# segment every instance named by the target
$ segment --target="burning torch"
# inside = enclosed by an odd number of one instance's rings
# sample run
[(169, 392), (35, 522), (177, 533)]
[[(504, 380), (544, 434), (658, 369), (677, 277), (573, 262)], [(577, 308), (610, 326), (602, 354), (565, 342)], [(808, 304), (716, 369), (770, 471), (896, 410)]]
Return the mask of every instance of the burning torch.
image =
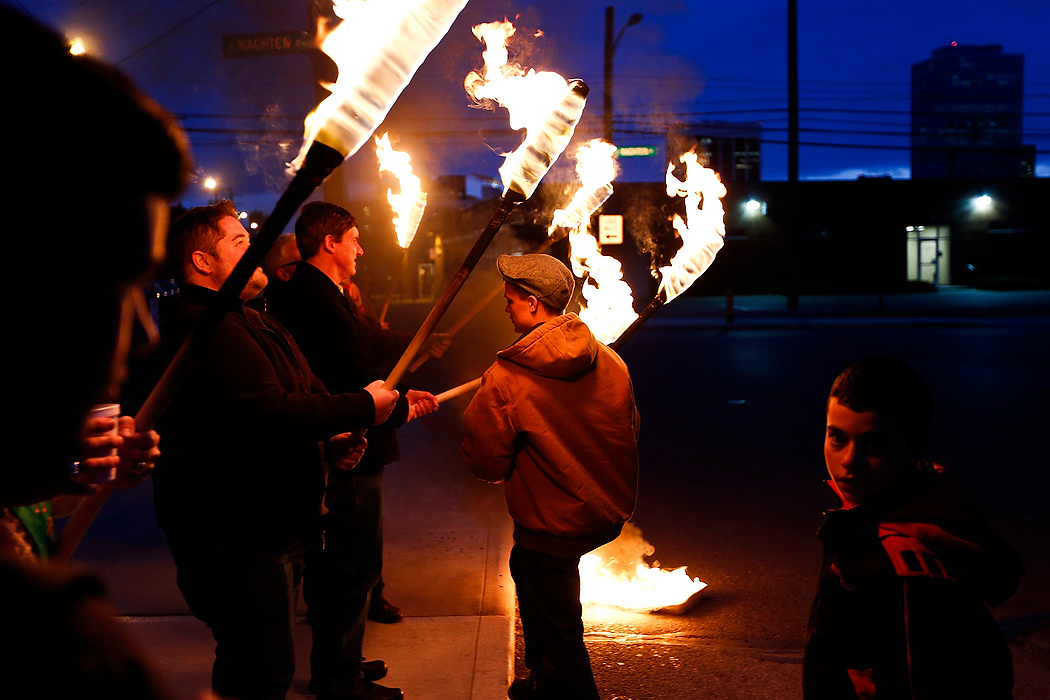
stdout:
[[(422, 191), (419, 177), (413, 174), (409, 154), (394, 150), (386, 133), (380, 138), (376, 138), (376, 151), (380, 172), (386, 171), (391, 173), (398, 179), (400, 186), (400, 193), (396, 194), (390, 189), (386, 194), (394, 214), (393, 223), (398, 243), (402, 251), (402, 264), (407, 256), (407, 251), (415, 236), (427, 203), (427, 194)], [(384, 303), (378, 319), (381, 324), (384, 320), (393, 294), (396, 278), (391, 276)]]
[[(555, 209), (546, 239), (533, 249), (529, 253), (543, 253), (555, 243), (561, 240), (572, 230), (589, 221), (591, 217), (613, 192), (612, 183), (605, 181), (590, 189), (586, 187), (587, 183), (577, 191), (565, 209)], [(501, 282), (494, 287), (446, 331), (447, 336), (453, 336), (505, 289)], [(416, 358), (409, 368), (409, 372), (416, 372), (431, 355), (425, 354)], [(587, 148), (599, 140), (595, 140), (581, 146), (580, 150)], [(438, 397), (452, 398), (446, 391)], [(610, 181), (615, 173), (610, 173)], [(464, 391), (453, 396), (461, 395)]]
[[(306, 138), (299, 154), (290, 167), (294, 177), (231, 274), (154, 387), (134, 419), (139, 431), (152, 430), (206, 345), (273, 244), (303, 202), (346, 158), (357, 152), (385, 116), (424, 60), (449, 29), (468, 0), (388, 0), (384, 3), (335, 1), (335, 12), (344, 20), (321, 41), (321, 49), (335, 61), (339, 69), (337, 84), (331, 86), (331, 93), (306, 120)], [(108, 498), (111, 486), (81, 501), (64, 528), (53, 558), (67, 560)]]
[(542, 178), (564, 150), (571, 138), (585, 106), (588, 88), (582, 80), (573, 80), (566, 84), (565, 92), (539, 129), (528, 136), (526, 140), (516, 151), (509, 155), (500, 171), (505, 187), (503, 195), (495, 213), (470, 250), (445, 291), (435, 304), (384, 384), (389, 391), (395, 388), (422, 346), (456, 296), (482, 255), (513, 209), (531, 196)]
[(669, 164), (665, 179), (668, 196), (685, 197), (686, 219), (675, 213), (673, 224), (682, 241), (682, 246), (668, 265), (659, 268), (660, 285), (656, 296), (634, 321), (609, 347), (617, 349), (650, 317), (666, 303), (677, 297), (707, 270), (724, 244), (725, 228), (723, 207), (720, 199), (726, 195), (726, 189), (716, 172), (701, 165), (695, 150), (689, 150), (678, 159), (685, 165), (685, 181), (674, 175), (674, 164)]

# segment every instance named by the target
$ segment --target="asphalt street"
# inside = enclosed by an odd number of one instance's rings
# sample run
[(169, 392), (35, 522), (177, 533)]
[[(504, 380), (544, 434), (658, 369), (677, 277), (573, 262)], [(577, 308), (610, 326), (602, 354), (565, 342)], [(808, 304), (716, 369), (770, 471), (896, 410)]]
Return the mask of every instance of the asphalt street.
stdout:
[(929, 457), (955, 471), (984, 507), (997, 530), (1018, 549), (1030, 571), (1017, 595), (994, 614), (1013, 632), (1043, 625), (1042, 632), (1019, 634), (1012, 643), (1017, 677), (1016, 698), (1045, 698), (1050, 687), (1050, 580), (1050, 518), (1050, 486), (1041, 436), (1050, 418), (1050, 371), (1047, 360), (1050, 320), (1030, 312), (942, 310), (881, 315), (851, 311), (851, 315), (807, 314), (805, 298), (801, 314), (776, 313), (750, 320), (745, 309), (734, 323), (698, 323), (679, 316), (644, 328), (621, 351), (632, 372), (643, 422), (641, 494), (635, 518), (665, 568), (687, 565), (690, 574), (710, 584), (701, 603), (684, 617), (631, 615), (595, 609), (588, 612), (588, 640), (602, 695), (609, 698), (800, 698), (801, 639), (822, 553), (814, 535), (822, 520), (821, 510), (836, 503), (823, 481), (823, 406), (832, 379), (849, 362), (870, 354), (894, 354), (914, 364), (931, 384), (937, 402)]
[[(783, 297), (738, 297), (733, 323), (726, 322), (724, 298), (682, 298), (662, 309), (620, 351), (631, 370), (642, 420), (640, 497), (634, 521), (655, 549), (654, 559), (666, 568), (683, 566), (709, 585), (699, 603), (684, 615), (648, 615), (591, 607), (585, 611), (587, 640), (600, 690), (605, 700), (800, 698), (801, 645), (821, 554), (815, 535), (823, 509), (836, 504), (826, 485), (822, 454), (824, 401), (832, 379), (846, 364), (865, 355), (889, 353), (906, 358), (926, 376), (937, 398), (929, 456), (955, 472), (984, 508), (995, 528), (1018, 549), (1029, 571), (1018, 593), (995, 613), (1012, 642), (1018, 700), (1047, 698), (1050, 679), (1050, 478), (1045, 467), (1044, 430), (1050, 419), (1050, 369), (1046, 360), (1050, 329), (1050, 293), (1002, 293), (944, 290), (933, 294), (885, 297), (802, 297), (799, 311), (787, 311)], [(403, 461), (388, 470), (389, 592), (411, 615), (458, 616), (485, 610), (471, 595), (469, 607), (456, 601), (492, 562), (465, 558), (474, 551), (505, 557), (476, 523), (505, 514), (498, 490), (472, 480), (457, 459), (464, 397), (402, 430)], [(79, 559), (106, 572), (121, 613), (128, 615), (184, 615), (166, 548), (153, 523), (147, 492), (125, 494), (123, 508), (109, 507), (84, 544)], [(496, 301), (458, 334), (444, 359), (428, 363), (409, 380), (414, 386), (438, 392), (479, 376), (497, 350), (515, 337)], [(411, 331), (430, 308), (422, 304), (391, 307), (391, 326)], [(449, 326), (493, 280), (472, 280), (442, 326)], [(210, 654), (205, 631), (190, 663), (197, 683), (206, 682)], [(416, 698), (443, 698), (429, 671), (421, 670)], [(446, 551), (464, 559), (445, 576), (436, 557)], [(414, 519), (422, 509), (434, 514), (422, 526)], [(405, 636), (395, 625), (388, 634)]]

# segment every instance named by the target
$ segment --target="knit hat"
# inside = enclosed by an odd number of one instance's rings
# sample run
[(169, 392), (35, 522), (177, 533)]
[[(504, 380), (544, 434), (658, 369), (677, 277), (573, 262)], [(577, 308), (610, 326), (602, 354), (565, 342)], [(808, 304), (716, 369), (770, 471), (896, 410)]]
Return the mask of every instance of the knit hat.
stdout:
[(528, 254), (519, 256), (502, 255), (497, 258), (497, 269), (505, 280), (524, 290), (546, 305), (558, 311), (563, 311), (568, 304), (575, 287), (574, 277), (564, 264), (552, 256), (541, 254)]

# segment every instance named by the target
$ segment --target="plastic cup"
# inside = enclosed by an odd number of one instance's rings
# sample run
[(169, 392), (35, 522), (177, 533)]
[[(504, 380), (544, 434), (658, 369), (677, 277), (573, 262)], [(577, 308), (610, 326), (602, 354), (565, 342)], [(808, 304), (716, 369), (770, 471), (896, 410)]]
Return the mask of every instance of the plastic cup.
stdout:
[[(109, 434), (118, 435), (118, 419), (120, 415), (120, 404), (112, 403), (95, 405), (90, 410), (88, 415), (89, 419), (100, 418), (112, 418), (115, 424)], [(90, 483), (106, 483), (116, 478), (118, 469), (114, 467), (108, 470), (90, 470), (90, 477), (86, 480)], [(110, 454), (114, 456), (117, 455), (117, 449), (113, 448)]]

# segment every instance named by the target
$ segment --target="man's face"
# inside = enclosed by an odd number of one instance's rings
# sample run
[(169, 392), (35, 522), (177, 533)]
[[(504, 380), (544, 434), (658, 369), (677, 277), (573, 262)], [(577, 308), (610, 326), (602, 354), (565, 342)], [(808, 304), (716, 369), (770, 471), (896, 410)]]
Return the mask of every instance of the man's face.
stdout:
[(509, 283), (505, 283), (505, 292), (504, 297), (506, 301), (505, 311), (509, 316), (515, 331), (520, 334), (528, 332), (537, 322), (534, 315), (539, 303), (534, 296), (529, 295), (519, 288)]
[(828, 406), (824, 453), (828, 472), (837, 490), (847, 504), (861, 504), (884, 492), (914, 463), (917, 456), (908, 446), (907, 436), (898, 414), (894, 411), (873, 411), (855, 412), (831, 397)]
[(359, 242), (359, 228), (355, 226), (345, 232), (341, 240), (337, 242), (333, 241), (334, 250), (333, 254), (344, 280), (357, 274), (356, 261), (358, 257), (363, 256), (364, 252)]
[[(250, 245), (249, 236), (239, 220), (231, 216), (226, 216), (219, 220), (218, 227), (221, 237), (215, 247), (216, 252), (212, 261), (212, 275), (210, 279), (217, 290), (228, 278)], [(253, 298), (264, 289), (268, 281), (261, 268), (257, 267), (240, 295), (245, 300)]]

